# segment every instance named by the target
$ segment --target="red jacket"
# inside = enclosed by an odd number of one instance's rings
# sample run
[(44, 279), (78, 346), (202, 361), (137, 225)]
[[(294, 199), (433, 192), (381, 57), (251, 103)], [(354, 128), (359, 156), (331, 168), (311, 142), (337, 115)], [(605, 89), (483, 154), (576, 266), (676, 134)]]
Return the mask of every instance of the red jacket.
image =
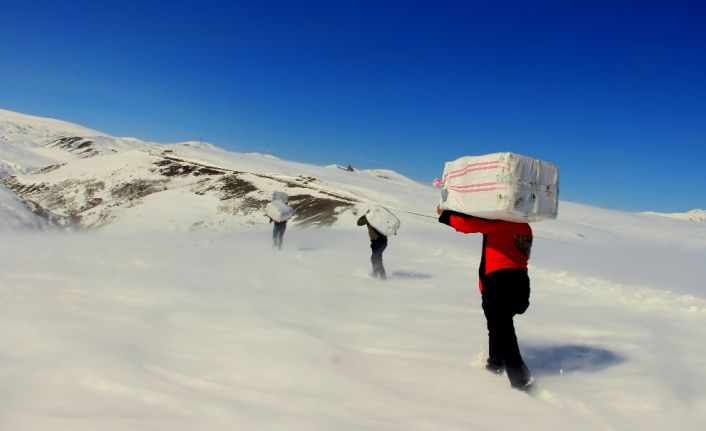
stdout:
[(483, 233), (483, 249), (479, 272), (479, 289), (483, 292), (483, 279), (493, 272), (506, 269), (518, 269), (526, 272), (530, 255), (533, 238), (531, 227), (526, 223), (516, 223), (499, 220), (489, 220), (446, 210), (440, 216), (439, 221), (452, 227), (457, 231), (464, 233)]

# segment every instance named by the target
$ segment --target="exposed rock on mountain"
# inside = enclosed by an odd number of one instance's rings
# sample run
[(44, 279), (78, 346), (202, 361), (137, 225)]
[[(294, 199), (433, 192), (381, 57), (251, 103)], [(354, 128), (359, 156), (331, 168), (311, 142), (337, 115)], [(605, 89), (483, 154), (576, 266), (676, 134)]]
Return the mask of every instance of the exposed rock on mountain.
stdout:
[[(193, 141), (165, 145), (146, 142), (133, 138), (117, 138), (70, 123), (0, 110), (0, 182), (47, 220), (60, 227), (76, 229), (114, 228), (119, 229), (223, 229), (235, 225), (268, 223), (263, 211), (275, 191), (287, 192), (295, 213), (290, 222), (303, 227), (327, 226), (341, 222), (352, 225), (352, 220), (367, 203), (375, 203), (383, 197), (388, 205), (403, 207), (420, 195), (419, 191), (428, 188), (392, 171), (380, 170), (356, 170), (351, 167), (333, 169), (285, 161), (268, 155), (230, 153), (205, 142)], [(391, 195), (397, 197), (398, 201), (388, 201)]]

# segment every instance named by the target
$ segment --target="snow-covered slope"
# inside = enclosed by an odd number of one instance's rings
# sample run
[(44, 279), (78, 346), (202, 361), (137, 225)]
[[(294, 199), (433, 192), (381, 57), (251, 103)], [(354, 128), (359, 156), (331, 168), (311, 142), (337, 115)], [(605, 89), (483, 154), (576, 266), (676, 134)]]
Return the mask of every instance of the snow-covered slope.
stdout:
[(18, 199), (11, 191), (0, 185), (0, 231), (5, 233), (9, 232), (31, 230), (52, 230), (53, 226), (48, 219), (48, 214), (43, 213), (39, 207), (30, 202), (26, 202)]
[[(431, 190), (392, 171), (347, 171), (284, 161), (271, 156), (230, 153), (204, 142), (186, 142), (170, 145), (159, 145), (130, 138), (116, 138), (66, 123), (0, 111), (0, 124), (5, 129), (3, 148), (11, 160), (4, 165), (7, 176), (2, 182), (22, 198), (36, 203), (50, 213), (61, 226), (76, 228), (103, 228), (115, 230), (166, 230), (229, 229), (236, 225), (266, 223), (263, 210), (273, 191), (280, 190), (289, 193), (295, 212), (293, 223), (314, 226), (330, 225), (354, 217), (367, 203), (387, 199), (387, 204), (406, 209), (418, 207)], [(22, 151), (33, 156), (32, 160), (11, 155), (11, 151)]]
[[(510, 389), (505, 377), (492, 376), (481, 367), (487, 354), (485, 322), (476, 285), (481, 236), (458, 234), (434, 219), (437, 191), (390, 171), (308, 166), (258, 154), (235, 154), (198, 141), (163, 146), (132, 140), (130, 146), (96, 132), (66, 127), (64, 134), (110, 144), (89, 157), (81, 157), (78, 146), (47, 146), (47, 140), (16, 132), (4, 148), (24, 148), (31, 157), (47, 153), (48, 164), (32, 166), (10, 157), (16, 171), (3, 182), (38, 206), (30, 207), (0, 188), (0, 228), (17, 213), (19, 222), (4, 230), (0, 244), (0, 430), (61, 430), (411, 430), (702, 430), (706, 425), (706, 348), (702, 340), (706, 319), (706, 223), (607, 210), (561, 201), (558, 220), (532, 224), (535, 235), (530, 270), (532, 293), (530, 310), (515, 321), (523, 354), (539, 383), (534, 397)], [(370, 252), (366, 229), (355, 226), (355, 217), (371, 202), (384, 204), (398, 215), (403, 225), (384, 253), (389, 279), (384, 283), (370, 277)], [(287, 229), (282, 252), (271, 248), (271, 230), (260, 208), (273, 189), (289, 192), (299, 218)], [(19, 231), (18, 226), (42, 225), (47, 217), (62, 225), (94, 229), (83, 233)], [(26, 130), (40, 130), (42, 121), (24, 118)], [(0, 124), (19, 123), (0, 111)]]
[(115, 138), (87, 128), (63, 121), (27, 115), (0, 109), (0, 176), (11, 175), (28, 172), (32, 170), (60, 162), (65, 162), (80, 158), (89, 157), (142, 147), (145, 143), (133, 138)]
[[(477, 235), (461, 235), (432, 220), (401, 213), (402, 229), (385, 250), (386, 283), (370, 278), (369, 241), (363, 228), (287, 229), (283, 251), (272, 250), (269, 227), (236, 228), (228, 232), (111, 234), (99, 231), (81, 235), (6, 235), (0, 243), (0, 326), (4, 334), (0, 354), (0, 428), (19, 431), (115, 429), (148, 430), (416, 430), (423, 431), (521, 429), (529, 431), (562, 430), (701, 430), (706, 422), (706, 375), (703, 328), (706, 323), (706, 300), (701, 283), (693, 287), (695, 295), (678, 294), (671, 289), (686, 285), (686, 274), (672, 269), (657, 255), (613, 255), (627, 265), (658, 267), (671, 275), (671, 282), (654, 287), (631, 281), (614, 280), (615, 270), (603, 272), (601, 253), (632, 239), (584, 224), (574, 235), (560, 222), (544, 224), (533, 251), (531, 307), (515, 320), (522, 351), (537, 380), (538, 391), (534, 397), (510, 389), (506, 377), (489, 375), (481, 366), (487, 354), (485, 323), (475, 282), (481, 245)], [(576, 255), (565, 251), (592, 243), (582, 255), (589, 272), (574, 270)], [(611, 215), (581, 207), (577, 209), (587, 218)], [(705, 255), (706, 234), (692, 230), (702, 241), (696, 252)], [(692, 268), (703, 281), (704, 269)]]
[(683, 213), (670, 213), (648, 212), (643, 212), (643, 214), (651, 215), (655, 216), (672, 218), (680, 220), (686, 220), (698, 222), (706, 223), (706, 210), (700, 209), (696, 209)]

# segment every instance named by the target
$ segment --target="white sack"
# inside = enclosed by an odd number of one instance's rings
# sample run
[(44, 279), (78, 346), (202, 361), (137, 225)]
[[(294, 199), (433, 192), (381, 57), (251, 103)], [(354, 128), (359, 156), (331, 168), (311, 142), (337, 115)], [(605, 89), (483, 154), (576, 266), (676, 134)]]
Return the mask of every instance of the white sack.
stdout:
[(289, 199), (289, 197), (287, 193), (282, 192), (278, 191), (273, 191), (272, 201), (279, 201), (285, 204), (287, 204)]
[(269, 217), (276, 222), (280, 222), (285, 221), (292, 217), (293, 213), (293, 208), (282, 202), (278, 200), (275, 200), (267, 204), (266, 208), (266, 212)]
[(559, 173), (555, 165), (535, 159), (508, 152), (503, 152), (480, 156), (468, 156), (446, 163), (443, 178), (440, 183), (443, 187), (441, 208), (447, 209), (483, 218), (504, 220), (514, 222), (530, 222), (557, 218), (558, 209)]
[(396, 235), (397, 232), (401, 224), (399, 219), (390, 211), (383, 207), (375, 205), (371, 207), (365, 216), (369, 224), (380, 233), (386, 236)]

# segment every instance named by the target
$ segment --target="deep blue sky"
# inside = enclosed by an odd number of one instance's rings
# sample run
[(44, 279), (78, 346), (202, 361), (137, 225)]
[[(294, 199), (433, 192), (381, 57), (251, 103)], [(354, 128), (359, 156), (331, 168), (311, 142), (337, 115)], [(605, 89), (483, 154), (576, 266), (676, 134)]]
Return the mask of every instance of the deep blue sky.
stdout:
[(684, 211), (706, 205), (706, 0), (666, 1), (400, 1), (127, 1), (53, 1), (3, 0), (0, 10), (0, 108), (63, 119), (115, 135), (165, 142), (201, 139), (230, 150), (269, 152), (282, 158), (318, 164), (349, 163), (362, 168), (386, 167), (425, 182), (441, 175), (444, 161), (467, 155), (509, 150), (554, 162), (561, 168), (561, 197), (568, 200), (624, 210)]

